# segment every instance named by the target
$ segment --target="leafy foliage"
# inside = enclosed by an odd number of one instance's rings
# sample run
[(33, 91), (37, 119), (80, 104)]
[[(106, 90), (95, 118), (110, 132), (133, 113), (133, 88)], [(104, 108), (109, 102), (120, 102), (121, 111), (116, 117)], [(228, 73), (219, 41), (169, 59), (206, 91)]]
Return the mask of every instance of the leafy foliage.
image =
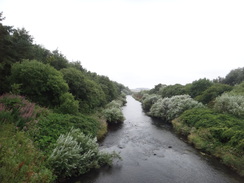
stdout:
[(159, 93), (159, 96), (160, 94), (162, 98), (175, 96), (176, 95), (181, 95), (188, 94), (185, 86), (178, 84), (174, 84), (176, 85), (170, 85), (163, 87), (161, 87), (158, 93)]
[(244, 96), (242, 95), (233, 95), (226, 93), (216, 98), (214, 106), (214, 110), (215, 109), (220, 112), (229, 113), (237, 116), (241, 116), (244, 117)]
[(207, 104), (211, 102), (217, 97), (223, 93), (226, 92), (230, 91), (233, 88), (229, 85), (218, 83), (214, 83), (213, 85), (208, 88), (204, 91), (203, 92), (202, 94), (195, 97), (196, 100), (203, 103), (203, 104)]
[(104, 110), (104, 115), (107, 121), (107, 122), (112, 123), (120, 123), (124, 121), (124, 117), (122, 112), (120, 108), (111, 107), (113, 108), (108, 108)]
[(60, 113), (67, 114), (74, 114), (72, 115), (78, 114), (79, 110), (79, 102), (73, 98), (75, 97), (70, 93), (67, 92), (62, 95), (61, 95), (60, 99), (60, 103), (61, 103), (59, 107), (57, 107), (57, 111)]
[(38, 123), (39, 131), (39, 133), (36, 133), (34, 138), (36, 142), (38, 142), (40, 148), (48, 154), (53, 147), (52, 146), (56, 141), (60, 135), (60, 134), (64, 134), (68, 132), (72, 127), (78, 128), (85, 134), (95, 137), (97, 133), (99, 126), (99, 122), (94, 119), (81, 114), (77, 116), (64, 114), (50, 113), (46, 115), (48, 116), (41, 116)]
[(173, 121), (173, 125), (175, 129), (179, 132), (184, 134), (188, 136), (188, 138), (197, 148), (210, 153), (222, 159), (224, 163), (230, 166), (238, 171), (242, 175), (244, 175), (244, 158), (243, 154), (244, 150), (244, 145), (243, 141), (244, 137), (244, 127), (243, 120), (232, 115), (226, 114), (222, 114), (207, 108), (195, 108), (186, 111), (177, 119)]
[(1, 96), (0, 97), (0, 120), (1, 118), (0, 124), (9, 123), (14, 123), (15, 126), (20, 129), (26, 129), (30, 128), (32, 124), (31, 124), (33, 120), (34, 120), (36, 116), (35, 105), (34, 103), (30, 103), (29, 101), (25, 100), (25, 98), (21, 96), (9, 94), (5, 94)]
[(0, 130), (0, 182), (3, 183), (10, 183), (8, 182), (15, 183), (23, 182), (32, 183), (49, 183), (53, 182), (54, 178), (55, 178), (52, 173), (47, 167), (45, 163), (45, 158), (38, 149), (36, 149), (32, 141), (27, 137), (25, 133), (20, 131), (16, 131), (15, 127), (11, 124), (2, 124)]
[(204, 79), (200, 79), (193, 82), (192, 82), (189, 93), (192, 98), (193, 98), (197, 96), (202, 94), (205, 90), (211, 86), (212, 86), (213, 83), (209, 80), (205, 78)]
[(123, 115), (121, 107), (124, 105), (124, 98), (122, 98), (124, 97), (120, 98), (120, 100), (114, 100), (108, 104), (107, 103), (106, 108), (103, 112), (103, 113), (105, 117), (107, 122), (110, 123), (122, 123), (124, 120), (125, 119)]
[(61, 70), (64, 76), (64, 78), (68, 84), (70, 89), (70, 92), (74, 95), (76, 99), (80, 101), (80, 107), (82, 111), (88, 111), (95, 108), (95, 107), (99, 107), (103, 105), (105, 102), (105, 95), (101, 87), (95, 82), (91, 80), (83, 73), (79, 70), (69, 67), (71, 68), (66, 68)]
[(66, 177), (75, 176), (86, 173), (88, 171), (93, 168), (98, 168), (105, 164), (111, 164), (113, 158), (119, 156), (115, 154), (109, 154), (100, 152), (98, 146), (96, 142), (96, 138), (93, 139), (88, 136), (86, 136), (78, 129), (71, 129), (68, 133), (64, 135), (60, 135), (56, 142), (55, 147), (53, 151), (49, 158), (49, 164), (53, 167), (54, 171), (57, 175)]
[(155, 103), (153, 104), (150, 110), (149, 115), (156, 117), (159, 117), (163, 119), (168, 121), (172, 120), (177, 117), (186, 110), (193, 108), (198, 108), (205, 107), (200, 103), (198, 102), (193, 99), (188, 95), (179, 95), (169, 98), (160, 99)]
[(238, 69), (231, 70), (226, 76), (223, 81), (223, 83), (228, 84), (233, 86), (237, 84), (239, 84), (244, 81), (244, 68), (236, 68)]
[(62, 74), (52, 67), (48, 65), (43, 64), (37, 61), (30, 61), (26, 60), (21, 63), (16, 63), (12, 66), (11, 83), (21, 84), (21, 94), (27, 96), (33, 101), (38, 103), (44, 106), (54, 106), (60, 104), (60, 98), (64, 93), (68, 92), (68, 86), (63, 79)]
[(160, 96), (155, 94), (149, 95), (147, 94), (143, 96), (142, 101), (142, 107), (145, 111), (149, 111), (152, 106), (160, 97)]

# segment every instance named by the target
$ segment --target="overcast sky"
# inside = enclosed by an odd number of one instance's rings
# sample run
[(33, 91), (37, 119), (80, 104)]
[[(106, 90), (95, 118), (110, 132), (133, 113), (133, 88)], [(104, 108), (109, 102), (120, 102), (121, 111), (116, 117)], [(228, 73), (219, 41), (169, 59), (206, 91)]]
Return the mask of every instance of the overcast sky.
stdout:
[(58, 49), (71, 61), (81, 61), (82, 66), (88, 70), (108, 77), (131, 88), (144, 87), (151, 88), (160, 83), (169, 85), (178, 83), (185, 84), (201, 78), (215, 79), (219, 76), (224, 77), (233, 69), (244, 66), (244, 0), (145, 0), (62, 0), (0, 0), (0, 10), (6, 18), (3, 22), (4, 25), (12, 25), (16, 28), (25, 28), (34, 38), (34, 42), (41, 45), (50, 50)]

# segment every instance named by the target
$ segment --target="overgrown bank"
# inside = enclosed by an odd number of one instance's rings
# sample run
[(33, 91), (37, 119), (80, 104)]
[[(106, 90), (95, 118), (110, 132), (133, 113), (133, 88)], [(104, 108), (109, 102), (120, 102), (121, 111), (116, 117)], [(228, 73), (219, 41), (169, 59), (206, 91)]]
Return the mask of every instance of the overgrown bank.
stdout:
[[(107, 76), (103, 76), (90, 72), (83, 68), (79, 61), (73, 62), (68, 61), (58, 50), (50, 51), (39, 45), (33, 44), (33, 39), (25, 29), (16, 29), (11, 26), (2, 25), (2, 12), (0, 14), (0, 84), (0, 182), (4, 183), (11, 182), (15, 183), (24, 182), (38, 182), (43, 183), (54, 182), (67, 177), (80, 175), (94, 168), (98, 168), (104, 165), (111, 165), (113, 159), (120, 157), (115, 153), (111, 153), (101, 152), (97, 143), (97, 138), (99, 139), (105, 136), (107, 131), (107, 123), (118, 122), (123, 122), (123, 116), (117, 119), (108, 117), (105, 112), (109, 104), (115, 100), (123, 101), (125, 96), (130, 90), (121, 84), (111, 80)], [(113, 110), (120, 111), (122, 106), (113, 106)], [(118, 115), (122, 114), (118, 111)]]
[[(173, 126), (176, 132), (186, 136), (189, 142), (193, 144), (196, 148), (206, 153), (214, 156), (220, 159), (221, 162), (230, 167), (244, 177), (244, 81), (244, 69), (237, 69), (231, 71), (226, 77), (221, 80), (212, 81), (205, 79), (200, 79), (189, 84), (185, 85), (169, 85), (169, 86), (160, 84), (156, 86), (152, 90), (139, 92), (134, 94), (135, 98), (141, 101), (144, 110), (148, 115), (159, 118), (164, 122), (170, 122)], [(234, 86), (228, 83), (235, 83)], [(239, 75), (239, 78), (233, 77)]]

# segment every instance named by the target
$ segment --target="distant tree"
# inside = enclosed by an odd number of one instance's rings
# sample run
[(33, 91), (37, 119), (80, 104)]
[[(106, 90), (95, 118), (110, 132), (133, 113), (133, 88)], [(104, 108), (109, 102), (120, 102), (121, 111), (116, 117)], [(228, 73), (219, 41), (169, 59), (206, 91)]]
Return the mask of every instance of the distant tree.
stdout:
[(159, 91), (163, 88), (167, 86), (167, 85), (159, 83), (160, 84), (155, 85), (155, 87), (149, 91), (149, 94), (159, 94)]
[(33, 101), (38, 103), (41, 105), (54, 107), (52, 106), (60, 105), (60, 98), (64, 93), (68, 92), (68, 86), (63, 78), (61, 73), (49, 65), (33, 60), (31, 61), (25, 60), (21, 63), (15, 63), (12, 67), (11, 72), (11, 76), (10, 78), (11, 84), (20, 84), (20, 94), (26, 96)]
[(48, 63), (56, 69), (59, 70), (67, 67), (68, 65), (68, 61), (65, 56), (61, 53), (60, 54), (59, 50), (54, 50), (51, 55), (47, 58)]
[(186, 87), (180, 84), (174, 84), (176, 85), (171, 85), (164, 87), (162, 87), (158, 93), (163, 97), (161, 98), (167, 97), (171, 97), (176, 95), (180, 95), (187, 94), (187, 92), (185, 88)]
[(120, 92), (118, 87), (117, 87), (115, 82), (111, 81), (107, 76), (98, 76), (97, 74), (95, 81), (100, 85), (102, 89), (105, 94), (107, 104), (108, 103), (112, 101), (112, 100), (119, 96)]
[(30, 58), (31, 54), (32, 54), (31, 49), (33, 41), (32, 35), (31, 37), (28, 32), (23, 28), (21, 29), (16, 29), (13, 31), (12, 40), (13, 45), (12, 56), (13, 57), (15, 61), (21, 61), (22, 59), (26, 59)]
[(233, 86), (237, 84), (240, 84), (243, 80), (244, 82), (244, 68), (236, 68), (238, 69), (231, 70), (230, 73), (227, 74), (223, 81), (223, 83), (228, 84)]
[(212, 101), (217, 97), (223, 93), (226, 92), (230, 91), (233, 88), (229, 85), (218, 83), (214, 83), (214, 84), (205, 90), (202, 94), (195, 97), (196, 100), (203, 103), (203, 104), (207, 104)]
[(190, 93), (189, 93), (192, 98), (196, 97), (197, 96), (202, 94), (205, 90), (211, 86), (212, 86), (213, 82), (212, 83), (209, 79), (203, 78), (205, 79), (200, 79), (193, 82), (190, 88), (190, 92), (189, 90)]
[(31, 54), (30, 58), (27, 58), (31, 60), (36, 60), (41, 62), (45, 64), (48, 64), (48, 58), (50, 58), (52, 54), (50, 51), (43, 47), (44, 46), (34, 44), (31, 49), (32, 54)]

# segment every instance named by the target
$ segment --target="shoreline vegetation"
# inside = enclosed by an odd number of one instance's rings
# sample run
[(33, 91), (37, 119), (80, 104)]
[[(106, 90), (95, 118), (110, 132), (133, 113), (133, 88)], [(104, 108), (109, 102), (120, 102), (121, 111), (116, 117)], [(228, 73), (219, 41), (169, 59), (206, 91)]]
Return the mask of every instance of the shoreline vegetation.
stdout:
[(244, 175), (244, 68), (239, 68), (231, 71), (226, 77), (211, 81), (205, 78), (194, 81), (190, 84), (184, 85), (177, 84), (173, 85), (168, 85), (157, 84), (154, 89), (141, 91), (133, 94), (134, 98), (140, 101), (146, 114), (153, 117), (161, 119), (162, 123), (166, 122), (171, 124), (175, 132), (186, 137), (188, 142), (194, 146), (197, 149), (204, 153), (215, 157), (243, 177)]
[[(120, 159), (119, 155), (115, 152), (108, 153), (100, 150), (97, 141), (105, 137), (107, 132), (108, 125), (112, 123), (122, 123), (124, 119), (120, 108), (125, 104), (125, 96), (130, 93), (129, 88), (121, 84), (111, 80), (106, 76), (102, 76), (84, 69), (79, 61), (71, 62), (62, 54), (57, 50), (52, 51), (48, 50), (42, 46), (33, 43), (33, 39), (24, 28), (18, 29), (2, 24), (4, 19), (0, 13), (0, 84), (0, 183), (18, 183), (22, 182), (31, 183), (43, 183), (58, 182), (73, 176), (77, 176), (85, 173), (92, 169), (104, 166), (112, 166), (113, 159)], [(110, 114), (109, 110), (117, 112)]]

